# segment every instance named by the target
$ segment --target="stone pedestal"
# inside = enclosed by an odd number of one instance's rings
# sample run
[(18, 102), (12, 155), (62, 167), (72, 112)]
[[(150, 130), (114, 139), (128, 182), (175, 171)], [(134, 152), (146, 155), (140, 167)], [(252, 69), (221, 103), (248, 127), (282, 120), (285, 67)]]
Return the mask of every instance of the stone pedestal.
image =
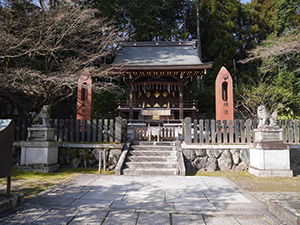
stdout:
[(28, 127), (28, 141), (21, 141), (21, 160), (20, 165), (18, 169), (21, 171), (27, 171), (48, 172), (53, 172), (59, 168), (58, 159), (58, 143), (54, 137), (54, 128), (44, 127), (38, 126)]
[(254, 129), (254, 142), (250, 146), (250, 163), (249, 172), (259, 177), (293, 177), (293, 172), (290, 168), (290, 146), (283, 143), (282, 136), (282, 128), (268, 128), (262, 128)]

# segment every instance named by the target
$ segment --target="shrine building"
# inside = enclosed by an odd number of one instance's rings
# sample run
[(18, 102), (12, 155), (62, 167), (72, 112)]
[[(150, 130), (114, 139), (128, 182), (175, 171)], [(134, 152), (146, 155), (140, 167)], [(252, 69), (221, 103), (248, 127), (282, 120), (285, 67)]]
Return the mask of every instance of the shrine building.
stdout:
[(132, 42), (122, 43), (121, 47), (112, 65), (122, 66), (122, 75), (124, 82), (128, 85), (127, 92), (127, 100), (120, 103), (118, 107), (119, 115), (127, 119), (132, 122), (142, 122), (151, 124), (164, 123), (180, 122), (186, 117), (194, 118), (197, 109), (195, 101), (189, 101), (189, 95), (188, 85), (195, 77), (204, 75), (207, 69), (212, 68), (212, 63), (202, 63), (199, 57), (196, 42), (190, 41), (188, 42)]

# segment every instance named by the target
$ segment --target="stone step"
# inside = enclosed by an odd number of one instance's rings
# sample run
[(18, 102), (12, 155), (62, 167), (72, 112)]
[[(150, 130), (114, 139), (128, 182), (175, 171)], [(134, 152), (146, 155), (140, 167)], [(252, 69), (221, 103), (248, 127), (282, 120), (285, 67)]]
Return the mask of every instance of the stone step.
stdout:
[(134, 150), (138, 150), (153, 151), (153, 150), (158, 151), (175, 151), (175, 148), (172, 146), (148, 146), (143, 145), (139, 146), (132, 146), (131, 149)]
[(174, 175), (178, 175), (178, 170), (176, 169), (171, 168), (167, 169), (160, 169), (162, 168), (157, 169), (151, 168), (153, 169), (136, 169), (138, 168), (133, 169), (125, 168), (127, 169), (123, 169), (123, 175), (128, 175), (145, 176), (155, 176)]
[(132, 169), (137, 168), (144, 168), (148, 169), (153, 168), (177, 168), (177, 163), (175, 162), (126, 162), (124, 168), (128, 168)]
[(133, 145), (137, 146), (140, 145), (155, 146), (175, 146), (175, 142), (171, 142), (165, 141), (161, 142), (149, 141), (135, 141), (134, 140)]
[(164, 157), (158, 156), (138, 156), (134, 155), (136, 156), (127, 156), (126, 161), (127, 162), (176, 162), (177, 160), (176, 156), (162, 156)]
[(131, 156), (159, 156), (163, 157), (168, 156), (176, 156), (176, 152), (174, 151), (144, 151), (140, 150), (142, 151), (129, 151), (128, 155)]

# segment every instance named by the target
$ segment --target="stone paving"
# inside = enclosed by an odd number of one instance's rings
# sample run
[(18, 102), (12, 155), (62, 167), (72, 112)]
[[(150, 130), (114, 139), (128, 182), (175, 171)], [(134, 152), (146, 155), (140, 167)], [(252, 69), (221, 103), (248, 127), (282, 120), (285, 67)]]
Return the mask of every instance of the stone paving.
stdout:
[(217, 177), (182, 177), (176, 176), (168, 177), (160, 176), (146, 177), (128, 176), (86, 175), (81, 174), (76, 176), (64, 183), (41, 193), (35, 197), (27, 201), (19, 207), (5, 214), (0, 216), (0, 224), (118, 224), (214, 224), (230, 225), (239, 224), (281, 224), (281, 222), (269, 212), (266, 206), (247, 193), (240, 189), (228, 179)]

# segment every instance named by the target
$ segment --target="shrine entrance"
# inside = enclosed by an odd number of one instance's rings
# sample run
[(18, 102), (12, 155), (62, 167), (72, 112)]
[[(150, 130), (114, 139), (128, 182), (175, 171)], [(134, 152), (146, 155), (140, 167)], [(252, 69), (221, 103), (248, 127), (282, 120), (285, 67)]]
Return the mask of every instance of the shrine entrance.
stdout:
[(134, 141), (175, 141), (176, 137), (175, 136), (175, 127), (169, 127), (153, 126), (151, 128), (150, 123), (148, 126), (144, 127), (133, 127), (134, 135)]
[(144, 139), (150, 140), (154, 139), (161, 140), (173, 140), (175, 136), (173, 130), (165, 124), (177, 124), (182, 122), (183, 118), (188, 117), (194, 119), (197, 109), (197, 101), (189, 99), (189, 85), (195, 77), (203, 76), (206, 72), (206, 69), (212, 68), (212, 63), (202, 63), (199, 57), (195, 42), (130, 42), (122, 44), (113, 64), (122, 68), (121, 75), (125, 84), (127, 85), (127, 99), (124, 101), (120, 101), (117, 109), (121, 117), (127, 119), (132, 125), (137, 124), (134, 133), (135, 139)]

